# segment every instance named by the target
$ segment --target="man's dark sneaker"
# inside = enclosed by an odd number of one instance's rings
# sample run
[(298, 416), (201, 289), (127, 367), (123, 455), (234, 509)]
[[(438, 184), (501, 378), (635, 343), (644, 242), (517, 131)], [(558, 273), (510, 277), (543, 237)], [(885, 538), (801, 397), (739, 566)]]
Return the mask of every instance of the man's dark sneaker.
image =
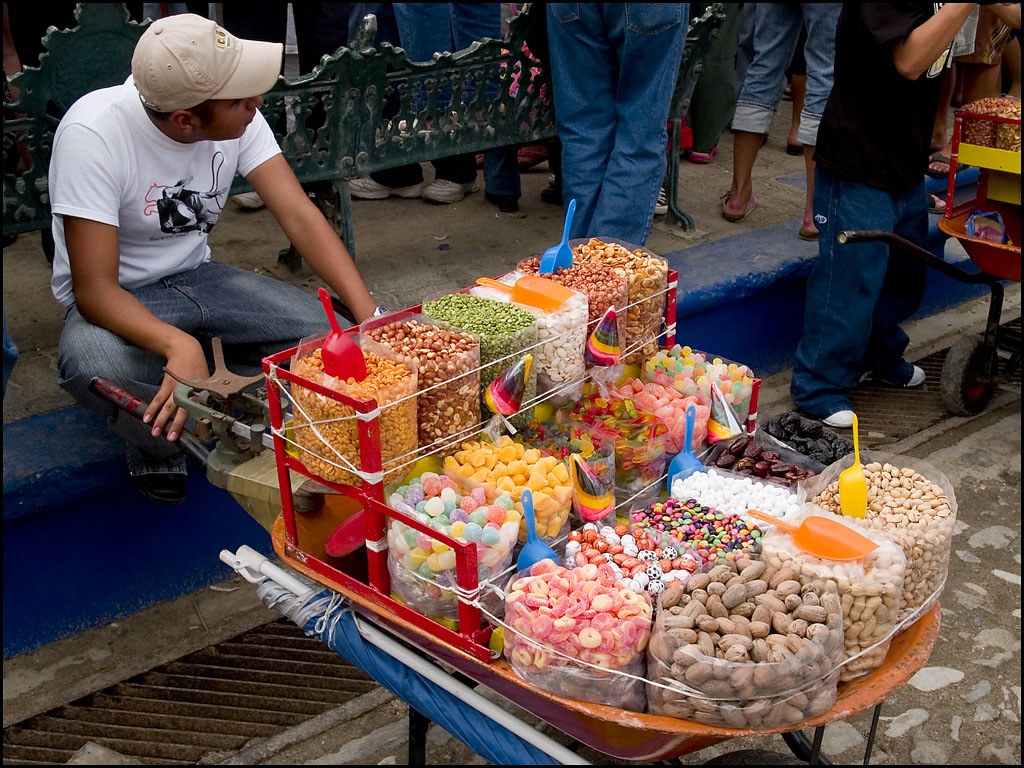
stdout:
[(560, 206), (562, 205), (562, 191), (561, 186), (551, 182), (540, 194), (540, 197), (543, 202)]
[(186, 495), (186, 481), (187, 475), (175, 472), (167, 472), (165, 473), (151, 473), (140, 475), (133, 475), (132, 479), (136, 487), (143, 496), (154, 502), (164, 504), (179, 504), (185, 501)]
[(510, 213), (519, 211), (518, 202), (518, 197), (512, 196), (497, 195), (485, 192), (485, 196), (486, 200), (495, 205), (502, 212)]

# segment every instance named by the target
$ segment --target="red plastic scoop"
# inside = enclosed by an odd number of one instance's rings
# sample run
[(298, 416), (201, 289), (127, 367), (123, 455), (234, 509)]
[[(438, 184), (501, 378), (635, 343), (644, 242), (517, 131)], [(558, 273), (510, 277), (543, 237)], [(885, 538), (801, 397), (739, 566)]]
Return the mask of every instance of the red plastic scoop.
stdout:
[(365, 358), (359, 347), (340, 330), (328, 292), (323, 288), (319, 288), (319, 295), (333, 330), (322, 343), (321, 356), (325, 372), (330, 376), (341, 379), (355, 378), (359, 382), (367, 377)]
[(757, 510), (749, 509), (748, 514), (758, 519), (774, 524), (782, 530), (791, 534), (794, 545), (804, 552), (824, 559), (840, 561), (860, 559), (876, 549), (879, 545), (847, 526), (833, 519), (816, 515), (807, 516), (798, 526), (787, 523)]

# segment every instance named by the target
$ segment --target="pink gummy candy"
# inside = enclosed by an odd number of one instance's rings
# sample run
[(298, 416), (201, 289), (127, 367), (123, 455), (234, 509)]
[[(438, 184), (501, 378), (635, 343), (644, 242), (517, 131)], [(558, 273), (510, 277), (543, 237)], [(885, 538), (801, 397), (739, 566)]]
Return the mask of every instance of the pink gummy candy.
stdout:
[(424, 494), (428, 497), (435, 496), (439, 494), (443, 486), (440, 478), (434, 477), (423, 480), (422, 487)]
[(552, 615), (556, 618), (560, 618), (564, 616), (570, 604), (570, 597), (562, 595), (556, 598), (551, 604)]
[(491, 523), (495, 523), (499, 524), (503, 523), (507, 515), (505, 508), (499, 505), (490, 506), (487, 512), (487, 520)]
[(476, 501), (478, 506), (481, 506), (487, 503), (485, 491), (483, 487), (475, 487), (471, 492), (471, 497)]
[(539, 612), (532, 620), (531, 632), (533, 637), (539, 640), (547, 640), (554, 630), (554, 626), (552, 618)]
[(447, 476), (440, 476), (441, 487), (443, 488), (447, 487), (453, 490), (458, 491), (458, 486), (455, 481), (451, 478)]
[(467, 513), (473, 512), (479, 505), (477, 501), (471, 496), (464, 496), (460, 502), (460, 508)]

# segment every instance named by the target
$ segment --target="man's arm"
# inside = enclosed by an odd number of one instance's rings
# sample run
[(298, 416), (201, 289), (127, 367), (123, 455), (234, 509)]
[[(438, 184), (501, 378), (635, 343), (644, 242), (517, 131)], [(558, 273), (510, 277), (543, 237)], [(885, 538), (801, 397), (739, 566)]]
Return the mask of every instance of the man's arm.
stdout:
[[(114, 226), (82, 218), (64, 216), (65, 239), (69, 257), (76, 308), (85, 319), (118, 335), (130, 342), (165, 358), (167, 367), (184, 379), (204, 379), (210, 376), (202, 346), (194, 337), (156, 317), (118, 282), (119, 253), (118, 230)], [(153, 423), (152, 435), (157, 436), (165, 429), (169, 441), (176, 441), (188, 416), (188, 412), (175, 406), (172, 395), (176, 380), (165, 374), (159, 391), (146, 409), (144, 421)]]
[(894, 65), (901, 76), (909, 80), (917, 80), (949, 46), (959, 29), (970, 15), (976, 4), (972, 3), (946, 3), (941, 9), (925, 22), (916, 28), (906, 37), (894, 43), (892, 53)]
[(371, 318), (376, 306), (347, 250), (331, 226), (306, 194), (282, 155), (275, 155), (250, 172), (246, 178), (274, 215), (291, 242), (316, 273), (346, 302), (359, 322)]

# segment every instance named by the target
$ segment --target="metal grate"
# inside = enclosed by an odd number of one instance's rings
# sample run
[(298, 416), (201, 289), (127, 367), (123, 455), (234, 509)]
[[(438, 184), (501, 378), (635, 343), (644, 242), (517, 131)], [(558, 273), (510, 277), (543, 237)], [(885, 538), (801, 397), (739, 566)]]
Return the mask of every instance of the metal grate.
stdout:
[[(851, 390), (850, 396), (853, 407), (858, 416), (860, 439), (864, 447), (881, 447), (901, 440), (919, 432), (937, 423), (949, 415), (942, 401), (940, 390), (940, 382), (942, 367), (949, 349), (944, 349), (914, 362), (926, 372), (926, 383), (918, 388), (904, 390), (890, 387), (861, 385)], [(1020, 372), (1019, 368), (1003, 382), (1012, 386), (1020, 386)], [(1001, 326), (1020, 332), (1021, 322), (1019, 318)], [(849, 436), (852, 430), (837, 430)]]
[(144, 763), (195, 764), (209, 754), (238, 750), (254, 739), (269, 737), (342, 704), (377, 687), (376, 682), (325, 646), (321, 640), (306, 637), (300, 628), (283, 619), (179, 659), (71, 703), (3, 729), (3, 763), (8, 764), (66, 763), (73, 753), (90, 741)]

